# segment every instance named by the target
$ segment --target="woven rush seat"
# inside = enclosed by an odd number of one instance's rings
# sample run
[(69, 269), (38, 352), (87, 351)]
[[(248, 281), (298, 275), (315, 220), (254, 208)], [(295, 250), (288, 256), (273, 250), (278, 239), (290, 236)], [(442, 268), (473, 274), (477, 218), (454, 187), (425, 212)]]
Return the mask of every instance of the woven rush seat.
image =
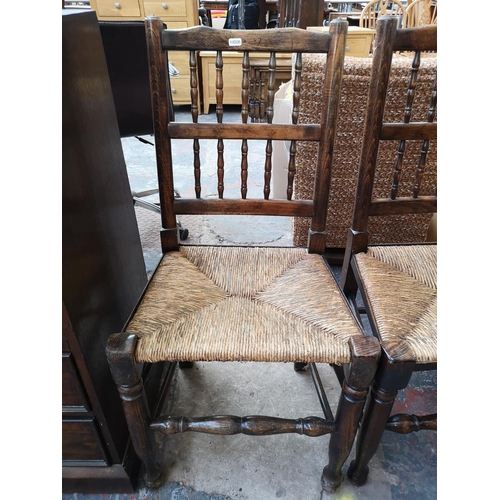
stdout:
[(127, 330), (140, 338), (136, 354), (138, 361), (155, 362), (164, 360), (175, 361), (239, 361), (348, 363), (350, 358), (347, 342), (352, 335), (362, 335), (346, 304), (328, 267), (322, 256), (307, 253), (305, 248), (213, 247), (185, 246), (176, 251), (165, 254)]
[(418, 363), (437, 362), (437, 245), (410, 245), (406, 246), (378, 246), (368, 247), (367, 253), (359, 253), (354, 255), (362, 283), (366, 291), (366, 298), (373, 312), (382, 345), (394, 359), (414, 360)]

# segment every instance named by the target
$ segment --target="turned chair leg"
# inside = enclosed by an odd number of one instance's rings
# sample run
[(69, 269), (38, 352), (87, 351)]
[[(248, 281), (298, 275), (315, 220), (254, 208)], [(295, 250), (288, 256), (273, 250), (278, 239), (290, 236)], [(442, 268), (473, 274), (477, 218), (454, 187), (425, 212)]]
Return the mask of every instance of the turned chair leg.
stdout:
[(350, 464), (347, 475), (351, 483), (356, 486), (361, 486), (366, 483), (369, 471), (368, 464), (375, 454), (378, 448), (397, 395), (398, 391), (405, 388), (408, 384), (416, 362), (411, 361), (395, 362), (388, 356), (386, 351), (382, 348), (382, 356), (369, 397), (358, 435), (356, 447), (356, 457)]
[(329, 493), (333, 492), (342, 484), (342, 473), (341, 469), (348, 457), (353, 445), (370, 385), (375, 375), (380, 354), (380, 344), (374, 337), (365, 336), (352, 338), (348, 341), (351, 352), (351, 361), (345, 370), (345, 378), (342, 385), (342, 391), (338, 405), (335, 420), (335, 430), (331, 435), (329, 447), (329, 464), (324, 468), (321, 481), (323, 489)]
[(138, 338), (133, 334), (119, 333), (110, 336), (106, 347), (106, 353), (113, 380), (117, 384), (133, 446), (145, 469), (144, 480), (149, 487), (156, 487), (160, 484), (161, 468), (156, 458), (157, 448), (154, 433), (150, 428), (151, 418), (145, 394), (142, 378), (138, 375), (137, 365), (133, 355)]

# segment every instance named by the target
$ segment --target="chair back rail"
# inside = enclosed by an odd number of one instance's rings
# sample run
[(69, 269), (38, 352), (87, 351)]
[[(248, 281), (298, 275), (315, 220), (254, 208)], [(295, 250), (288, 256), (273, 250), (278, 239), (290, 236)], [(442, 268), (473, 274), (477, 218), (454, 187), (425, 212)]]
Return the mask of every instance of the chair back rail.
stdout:
[[(342, 73), (332, 68), (341, 67), (344, 55), (347, 23), (341, 20), (332, 22), (329, 33), (311, 32), (297, 28), (284, 28), (277, 30), (222, 30), (201, 26), (178, 30), (166, 30), (158, 18), (147, 18), (146, 33), (150, 63), (150, 76), (162, 222), (161, 240), (164, 251), (178, 247), (176, 214), (227, 214), (298, 216), (311, 218), (309, 251), (317, 253), (324, 251), (326, 217), (331, 173), (336, 117), (338, 110)], [(326, 54), (325, 81), (322, 98), (325, 104), (320, 123), (298, 125), (298, 114), (301, 91), (301, 56), (304, 52)], [(175, 122), (172, 107), (168, 105), (171, 91), (168, 70), (168, 51), (189, 52), (191, 108), (192, 122)], [(311, 200), (293, 200), (296, 144), (299, 140), (319, 142), (314, 194)], [(276, 86), (276, 53), (292, 54), (293, 66), (293, 109), (291, 124), (273, 123)], [(174, 197), (172, 140), (189, 139), (193, 141), (193, 170), (195, 198)], [(199, 120), (198, 51), (212, 51), (216, 54), (214, 72), (216, 104), (214, 120)], [(238, 82), (224, 74), (224, 56), (235, 52), (241, 54), (241, 123), (224, 123), (224, 97), (227, 83), (233, 86)], [(251, 82), (249, 77), (252, 58), (258, 55), (259, 64), (268, 59), (267, 97), (263, 122), (251, 120)], [(272, 157), (274, 141), (289, 141), (290, 147), (287, 182), (287, 200), (271, 200)], [(225, 183), (227, 159), (225, 155), (224, 142), (230, 140), (241, 140), (240, 177), (240, 198), (227, 197)], [(215, 168), (217, 179), (217, 198), (203, 197), (204, 189), (201, 180), (201, 169)], [(247, 199), (249, 172), (262, 169), (263, 199)], [(202, 153), (200, 141), (206, 139), (216, 141), (215, 166), (201, 166)], [(249, 164), (249, 141), (262, 141), (264, 164), (259, 166)]]

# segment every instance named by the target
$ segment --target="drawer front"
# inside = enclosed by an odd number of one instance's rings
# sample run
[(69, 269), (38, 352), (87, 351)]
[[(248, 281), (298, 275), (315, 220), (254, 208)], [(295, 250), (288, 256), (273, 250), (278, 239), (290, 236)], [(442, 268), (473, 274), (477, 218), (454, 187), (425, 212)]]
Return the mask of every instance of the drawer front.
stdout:
[(153, 0), (151, 1), (144, 1), (144, 6), (145, 16), (157, 16), (163, 19), (168, 18), (183, 17), (187, 17), (186, 0), (171, 0), (161, 1)]
[(109, 0), (96, 0), (96, 10), (99, 17), (141, 17), (141, 12), (139, 0), (121, 0), (117, 1)]
[(368, 57), (370, 48), (371, 38), (370, 36), (357, 36), (355, 35), (351, 36), (347, 36), (345, 55), (349, 57)]
[(108, 465), (108, 461), (100, 438), (97, 429), (96, 424), (93, 418), (75, 420), (63, 419), (62, 424), (62, 454), (63, 466), (93, 465), (100, 466)]

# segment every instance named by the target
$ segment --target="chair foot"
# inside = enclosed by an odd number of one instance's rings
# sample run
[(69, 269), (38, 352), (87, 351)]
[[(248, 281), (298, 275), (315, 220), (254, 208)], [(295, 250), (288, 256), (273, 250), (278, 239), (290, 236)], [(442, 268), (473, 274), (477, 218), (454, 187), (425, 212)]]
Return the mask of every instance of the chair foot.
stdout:
[(347, 475), (350, 482), (355, 486), (363, 486), (366, 482), (368, 477), (369, 471), (369, 467), (367, 466), (358, 470), (357, 467), (356, 460), (353, 460), (350, 465), (348, 469)]
[(117, 386), (118, 392), (122, 401), (124, 413), (129, 431), (131, 441), (137, 455), (140, 459), (144, 468), (144, 480), (149, 485), (160, 485), (162, 468), (157, 460), (157, 446), (153, 431), (149, 427), (151, 419), (142, 377), (140, 376), (134, 355), (137, 339), (136, 335), (124, 333), (113, 334), (109, 337), (106, 347), (106, 353), (112, 377)]
[(328, 466), (326, 466), (323, 471), (321, 479), (321, 483), (322, 489), (328, 493), (334, 493), (335, 490), (339, 488), (342, 482), (343, 478), (342, 472), (336, 472)]
[(305, 367), (307, 366), (307, 363), (298, 362), (294, 362), (294, 370), (298, 372), (299, 371), (305, 371)]
[(152, 475), (151, 473), (145, 472), (143, 478), (143, 480), (147, 488), (154, 490), (158, 489), (164, 484), (165, 480), (165, 471), (159, 467), (158, 468), (157, 473)]

